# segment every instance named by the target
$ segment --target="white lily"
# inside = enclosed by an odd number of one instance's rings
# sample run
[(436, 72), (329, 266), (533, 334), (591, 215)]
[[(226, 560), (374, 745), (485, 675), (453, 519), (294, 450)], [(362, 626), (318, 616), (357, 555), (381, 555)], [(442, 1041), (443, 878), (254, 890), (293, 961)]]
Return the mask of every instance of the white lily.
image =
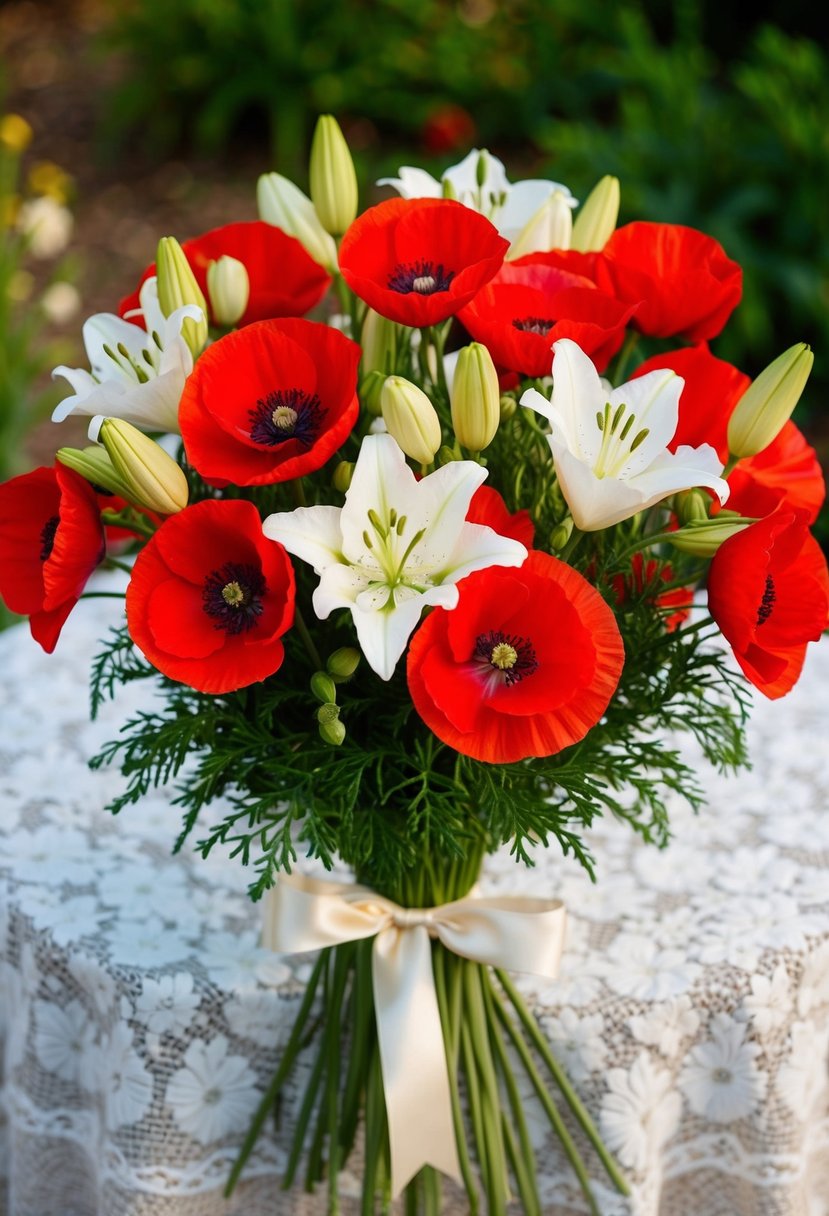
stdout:
[(313, 595), (314, 611), (321, 620), (341, 606), (351, 611), (361, 648), (373, 670), (384, 680), (390, 679), (424, 608), (438, 605), (451, 610), (458, 602), (457, 582), (469, 574), (492, 565), (520, 566), (528, 554), (524, 546), (483, 526), (465, 522), (470, 500), (487, 475), (485, 469), (471, 461), (454, 461), (418, 481), (391, 435), (367, 435), (361, 447), (343, 508), (315, 506), (274, 514), (264, 520), (264, 534), (313, 567), (321, 580)]
[(552, 428), (548, 439), (561, 489), (577, 527), (585, 531), (599, 530), (617, 523), (679, 491), (702, 486), (713, 490), (724, 504), (730, 489), (721, 476), (722, 465), (714, 448), (706, 444), (696, 448), (681, 446), (673, 453), (667, 448), (677, 429), (680, 397), (685, 381), (669, 369), (653, 371), (612, 390), (602, 382), (592, 362), (573, 340), (563, 339), (553, 344), (553, 392), (551, 402), (535, 389), (525, 391), (520, 403), (547, 418)]
[(473, 149), (462, 161), (446, 170), (439, 181), (420, 167), (402, 166), (398, 171), (399, 177), (379, 179), (377, 185), (391, 185), (402, 198), (451, 197), (487, 216), (509, 242), (514, 242), (550, 196), (559, 191), (568, 207), (576, 208), (577, 201), (566, 186), (556, 182), (538, 179), (529, 179), (515, 183), (509, 183), (503, 162), (485, 150)]
[(71, 414), (100, 415), (124, 419), (144, 430), (178, 432), (178, 408), (185, 381), (193, 367), (193, 355), (181, 335), (182, 325), (187, 318), (198, 321), (203, 319), (203, 310), (193, 305), (181, 306), (165, 318), (158, 303), (156, 277), (151, 277), (141, 286), (140, 305), (145, 329), (113, 314), (102, 313), (91, 316), (83, 325), (83, 338), (92, 371), (58, 366), (51, 375), (66, 378), (74, 392), (60, 402), (52, 414), (52, 421), (61, 422)]

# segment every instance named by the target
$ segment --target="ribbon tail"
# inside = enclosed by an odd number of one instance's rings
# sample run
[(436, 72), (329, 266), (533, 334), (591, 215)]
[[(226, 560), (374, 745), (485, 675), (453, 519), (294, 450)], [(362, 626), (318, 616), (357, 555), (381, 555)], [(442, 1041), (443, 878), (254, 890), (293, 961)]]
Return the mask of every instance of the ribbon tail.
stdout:
[(372, 958), (375, 1007), (389, 1131), (392, 1198), (397, 1197), (412, 1177), (427, 1164), (461, 1181), (452, 1113), (451, 1094), (444, 1039), (433, 975), (431, 944), (427, 928), (422, 925), (400, 930), (393, 926), (383, 930), (375, 939)]

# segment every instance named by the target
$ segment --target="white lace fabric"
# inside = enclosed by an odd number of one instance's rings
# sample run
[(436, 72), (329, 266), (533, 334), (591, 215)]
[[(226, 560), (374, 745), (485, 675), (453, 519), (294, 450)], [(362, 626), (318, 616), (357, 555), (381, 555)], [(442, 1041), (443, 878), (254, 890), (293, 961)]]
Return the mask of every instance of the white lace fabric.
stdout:
[[(310, 960), (275, 956), (258, 946), (258, 911), (246, 899), (247, 874), (235, 859), (170, 854), (181, 817), (163, 788), (113, 819), (102, 808), (124, 784), (118, 770), (91, 773), (85, 761), (133, 712), (153, 703), (149, 683), (125, 688), (94, 724), (87, 720), (89, 663), (116, 610), (104, 599), (78, 605), (52, 657), (43, 655), (20, 626), (0, 636), (4, 692), (0, 718), (0, 1216), (322, 1216), (326, 1198), (279, 1188), (294, 1114), (312, 1056), (306, 1053), (288, 1087), (276, 1131), (269, 1122), (231, 1201), (223, 1198), (223, 1185), (294, 1017)], [(709, 805), (695, 818), (677, 798), (672, 806), (673, 844), (663, 853), (643, 844), (625, 824), (603, 821), (589, 835), (598, 865), (598, 884), (550, 848), (527, 873), (505, 854), (488, 859), (481, 890), (557, 896), (569, 905), (570, 927), (561, 978), (553, 984), (517, 975), (557, 1053), (631, 1182), (631, 1198), (615, 1195), (583, 1140), (602, 1216), (829, 1216), (829, 791), (823, 750), (829, 734), (829, 643), (810, 650), (802, 682), (785, 701), (772, 704), (758, 698), (750, 729), (753, 771), (721, 778), (698, 758)], [(530, 1092), (526, 1094), (527, 1121), (537, 1144), (544, 1216), (580, 1216), (588, 1210)], [(340, 1177), (344, 1216), (358, 1212), (359, 1159)], [(459, 1216), (469, 1208), (458, 1191), (446, 1186), (446, 1213)]]

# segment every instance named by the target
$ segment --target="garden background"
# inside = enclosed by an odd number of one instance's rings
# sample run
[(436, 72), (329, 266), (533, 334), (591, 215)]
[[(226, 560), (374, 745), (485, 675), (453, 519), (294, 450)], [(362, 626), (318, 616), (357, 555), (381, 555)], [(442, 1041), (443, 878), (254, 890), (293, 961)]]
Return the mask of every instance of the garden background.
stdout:
[[(567, 184), (581, 200), (605, 172), (622, 180), (621, 223), (638, 218), (687, 223), (713, 234), (745, 269), (745, 299), (713, 351), (752, 375), (796, 340), (813, 345), (816, 366), (796, 419), (827, 466), (829, 451), (829, 54), (820, 40), (818, 11), (805, 0), (759, 0), (747, 25), (736, 5), (708, 0), (608, 4), (601, 0), (272, 0), (7, 0), (0, 9), (2, 111), (20, 114), (34, 130), (26, 149), (0, 148), (0, 479), (48, 461), (57, 445), (84, 443), (84, 423), (44, 423), (60, 391), (48, 379), (54, 364), (84, 365), (80, 325), (89, 313), (113, 310), (153, 256), (160, 234), (183, 239), (228, 221), (256, 218), (255, 183), (259, 173), (275, 168), (307, 187), (307, 147), (317, 113), (336, 113), (354, 153), (364, 198), (372, 199), (375, 179), (410, 162), (440, 171), (475, 146), (487, 146), (505, 160), (511, 177), (548, 176)], [(22, 199), (44, 194), (70, 206), (75, 226), (68, 251), (40, 258), (20, 252), (16, 229)], [(826, 546), (829, 524), (825, 512), (818, 533)]]

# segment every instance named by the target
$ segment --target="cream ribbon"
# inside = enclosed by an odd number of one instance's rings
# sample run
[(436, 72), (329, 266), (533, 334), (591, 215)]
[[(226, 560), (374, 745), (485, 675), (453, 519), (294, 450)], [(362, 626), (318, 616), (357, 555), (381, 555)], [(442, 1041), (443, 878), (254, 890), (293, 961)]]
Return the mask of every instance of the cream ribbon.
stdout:
[(264, 902), (263, 944), (282, 954), (307, 951), (373, 937), (372, 964), (375, 1009), (390, 1140), (392, 1193), (395, 1198), (423, 1165), (430, 1165), (460, 1180), (445, 1047), (433, 975), (430, 938), (438, 938), (447, 949), (467, 959), (501, 968), (530, 972), (554, 979), (562, 951), (566, 912), (561, 901), (519, 897), (469, 898), (426, 909), (406, 909), (364, 887), (283, 874)]

